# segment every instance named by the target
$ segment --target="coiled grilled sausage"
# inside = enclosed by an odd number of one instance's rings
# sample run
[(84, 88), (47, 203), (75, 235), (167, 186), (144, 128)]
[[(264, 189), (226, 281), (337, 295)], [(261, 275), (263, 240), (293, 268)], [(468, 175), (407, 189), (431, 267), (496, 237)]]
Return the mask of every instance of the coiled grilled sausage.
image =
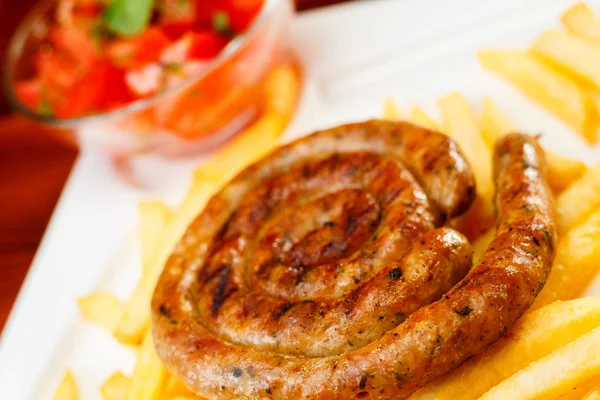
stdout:
[(210, 398), (289, 399), (402, 398), (493, 342), (526, 310), (545, 281), (554, 253), (554, 230), (551, 199), (544, 178), (543, 156), (535, 140), (519, 135), (508, 135), (496, 148), (495, 165), (499, 216), (497, 236), (475, 269), (461, 281), (471, 265), (471, 250), (464, 236), (441, 224), (469, 208), (474, 196), (474, 180), (467, 163), (454, 142), (443, 135), (402, 122), (370, 121), (319, 132), (279, 149), (241, 173), (212, 198), (188, 230), (167, 263), (153, 298), (153, 324), (158, 351), (165, 364), (196, 392)]

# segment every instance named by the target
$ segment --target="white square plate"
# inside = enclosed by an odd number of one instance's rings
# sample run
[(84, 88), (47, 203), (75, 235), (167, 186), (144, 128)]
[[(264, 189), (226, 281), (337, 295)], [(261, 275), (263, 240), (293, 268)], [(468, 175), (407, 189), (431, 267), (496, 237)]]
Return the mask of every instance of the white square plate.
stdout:
[[(590, 148), (563, 124), (523, 97), (505, 83), (482, 70), (475, 57), (476, 50), (499, 47), (524, 48), (544, 29), (558, 26), (558, 16), (573, 2), (564, 0), (371, 0), (316, 10), (299, 16), (293, 25), (294, 43), (305, 66), (305, 89), (297, 115), (283, 138), (288, 140), (313, 130), (341, 123), (381, 116), (383, 97), (393, 97), (404, 110), (417, 103), (436, 116), (435, 102), (442, 95), (458, 89), (478, 108), (484, 96), (491, 96), (522, 131), (543, 133), (542, 143), (553, 151), (592, 163), (600, 161), (600, 148)], [(131, 372), (135, 358), (129, 350), (117, 344), (109, 334), (85, 321), (79, 315), (76, 301), (78, 297), (96, 290), (109, 290), (126, 300), (139, 276), (139, 260), (135, 229), (138, 199), (154, 196), (173, 202), (179, 199), (189, 181), (193, 162), (189, 161), (168, 164), (153, 158), (142, 160), (146, 173), (161, 183), (160, 190), (152, 192), (133, 189), (117, 179), (103, 156), (88, 152), (79, 157), (4, 331), (0, 347), (0, 398), (14, 400), (49, 399), (65, 368), (73, 367), (83, 400), (100, 398), (98, 386), (115, 369)], [(600, 295), (598, 280), (587, 292)], [(588, 1), (599, 10), (600, 0)]]

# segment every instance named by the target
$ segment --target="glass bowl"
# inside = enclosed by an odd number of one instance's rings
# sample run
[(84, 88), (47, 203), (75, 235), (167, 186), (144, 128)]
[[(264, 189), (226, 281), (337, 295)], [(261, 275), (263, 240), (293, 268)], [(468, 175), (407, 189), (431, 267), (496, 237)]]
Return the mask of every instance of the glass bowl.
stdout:
[(22, 22), (11, 40), (7, 54), (4, 78), (5, 91), (12, 106), (28, 117), (43, 123), (71, 129), (74, 141), (81, 147), (100, 147), (114, 156), (124, 156), (141, 153), (156, 152), (169, 155), (183, 155), (207, 151), (213, 148), (244, 128), (260, 114), (260, 100), (265, 80), (271, 71), (283, 64), (291, 62), (289, 26), (293, 15), (293, 5), (291, 0), (266, 0), (261, 10), (247, 31), (233, 39), (202, 71), (165, 90), (150, 97), (137, 100), (115, 110), (73, 118), (63, 119), (39, 114), (19, 101), (14, 90), (14, 83), (18, 80), (31, 77), (33, 73), (32, 56), (45, 39), (44, 33), (53, 17), (56, 0), (47, 0), (38, 4)]

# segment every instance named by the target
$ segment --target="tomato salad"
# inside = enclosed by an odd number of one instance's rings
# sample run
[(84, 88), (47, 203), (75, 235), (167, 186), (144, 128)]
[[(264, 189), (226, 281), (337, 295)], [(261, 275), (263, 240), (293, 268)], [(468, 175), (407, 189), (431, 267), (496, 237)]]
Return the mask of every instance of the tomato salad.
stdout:
[(59, 118), (70, 118), (110, 111), (138, 99), (152, 96), (203, 70), (235, 36), (244, 32), (260, 12), (264, 0), (59, 0), (55, 10), (55, 17), (48, 27), (47, 37), (35, 53), (33, 59), (34, 75), (15, 83), (15, 93), (22, 103), (39, 114)]

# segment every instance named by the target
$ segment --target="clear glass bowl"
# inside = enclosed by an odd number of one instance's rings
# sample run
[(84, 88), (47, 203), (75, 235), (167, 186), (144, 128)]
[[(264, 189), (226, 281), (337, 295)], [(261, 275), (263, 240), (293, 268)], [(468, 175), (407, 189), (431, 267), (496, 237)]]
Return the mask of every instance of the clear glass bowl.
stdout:
[(141, 153), (156, 152), (171, 155), (181, 155), (207, 151), (213, 148), (241, 130), (260, 114), (260, 99), (266, 77), (274, 68), (291, 61), (289, 27), (293, 14), (292, 0), (266, 0), (261, 11), (247, 31), (230, 42), (214, 60), (199, 74), (188, 78), (175, 86), (148, 98), (137, 100), (113, 111), (74, 118), (64, 119), (45, 116), (37, 113), (20, 102), (14, 91), (14, 82), (33, 76), (32, 58), (36, 50), (45, 39), (43, 35), (54, 15), (55, 0), (39, 3), (21, 23), (9, 45), (4, 80), (5, 89), (10, 102), (16, 109), (30, 118), (48, 124), (72, 129), (73, 139), (82, 147), (100, 147), (114, 156), (124, 156)]

